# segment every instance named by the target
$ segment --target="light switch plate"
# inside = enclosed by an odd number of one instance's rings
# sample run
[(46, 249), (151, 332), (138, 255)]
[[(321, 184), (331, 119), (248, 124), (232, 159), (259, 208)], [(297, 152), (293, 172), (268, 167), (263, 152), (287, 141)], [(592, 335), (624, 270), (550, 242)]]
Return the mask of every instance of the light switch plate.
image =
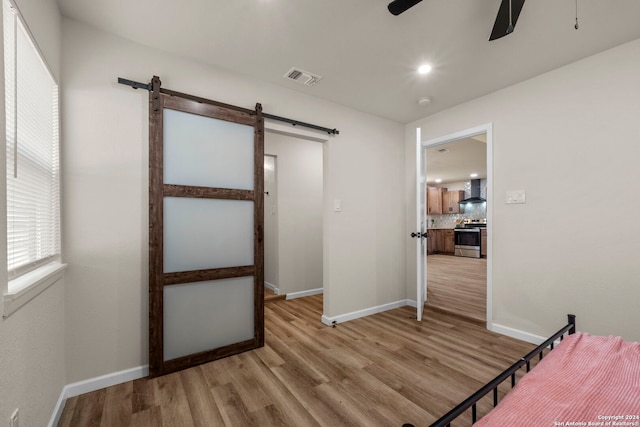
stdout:
[(341, 212), (341, 200), (339, 199), (335, 199), (334, 202), (334, 212)]
[(526, 199), (525, 190), (511, 190), (506, 192), (506, 204), (522, 204), (526, 203)]

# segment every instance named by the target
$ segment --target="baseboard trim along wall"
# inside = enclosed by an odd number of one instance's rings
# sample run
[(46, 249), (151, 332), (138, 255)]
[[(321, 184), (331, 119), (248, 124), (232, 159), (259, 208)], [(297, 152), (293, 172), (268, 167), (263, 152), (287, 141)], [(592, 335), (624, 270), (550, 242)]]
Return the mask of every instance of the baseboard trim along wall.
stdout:
[(315, 288), (317, 289), (313, 289), (304, 291), (289, 293), (286, 294), (286, 300), (289, 300), (297, 298), (305, 297), (318, 294), (322, 294), (323, 292), (323, 288)]
[(494, 323), (490, 329), (492, 331), (504, 335), (527, 342), (538, 345), (544, 342), (548, 337), (544, 337), (540, 336), (516, 329)]
[[(365, 309), (356, 311), (333, 317), (329, 317), (323, 314), (321, 319), (324, 324), (330, 326), (363, 317), (402, 307), (409, 305), (410, 307), (410, 300), (400, 300), (398, 301), (389, 303)], [(415, 306), (415, 301), (413, 301), (413, 306)]]
[(101, 389), (107, 387), (142, 378), (148, 376), (148, 365), (138, 367), (129, 369), (69, 384), (64, 387), (59, 398), (48, 425), (48, 427), (53, 427), (57, 426), (62, 414), (66, 400), (69, 398)]
[(265, 281), (264, 284), (264, 286), (272, 291), (277, 295), (280, 295), (280, 291), (278, 287), (277, 287), (273, 284)]

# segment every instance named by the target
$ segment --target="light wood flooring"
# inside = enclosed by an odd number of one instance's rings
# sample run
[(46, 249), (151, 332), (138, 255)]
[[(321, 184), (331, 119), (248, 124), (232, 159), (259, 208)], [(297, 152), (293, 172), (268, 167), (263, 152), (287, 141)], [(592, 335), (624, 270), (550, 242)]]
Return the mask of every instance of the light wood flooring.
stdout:
[(445, 311), (471, 320), (481, 324), (486, 324), (486, 290), (487, 258), (471, 258), (446, 255), (428, 255), (427, 260), (427, 300), (425, 306)]
[(283, 294), (277, 295), (270, 289), (266, 287), (264, 289), (264, 299), (265, 303), (267, 303), (280, 300), (285, 300), (286, 298), (286, 294)]
[[(485, 328), (440, 311), (426, 309), (423, 322), (415, 321), (415, 308), (404, 307), (329, 327), (321, 324), (322, 295), (265, 304), (266, 347), (153, 379), (140, 379), (68, 399), (59, 426), (149, 426), (153, 427), (198, 426), (291, 426), (300, 427), (323, 426), (398, 426), (410, 422), (417, 427), (427, 426), (531, 349), (532, 345), (487, 331)], [(490, 409), (490, 396), (479, 405), (479, 415)]]

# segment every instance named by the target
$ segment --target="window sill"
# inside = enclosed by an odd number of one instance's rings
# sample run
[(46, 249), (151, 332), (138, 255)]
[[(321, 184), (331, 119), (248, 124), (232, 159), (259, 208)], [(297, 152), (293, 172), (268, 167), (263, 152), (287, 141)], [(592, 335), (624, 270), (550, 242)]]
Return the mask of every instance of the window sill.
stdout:
[(61, 278), (67, 265), (59, 262), (52, 262), (8, 282), (10, 291), (3, 295), (2, 304), (2, 317), (6, 318), (37, 296)]

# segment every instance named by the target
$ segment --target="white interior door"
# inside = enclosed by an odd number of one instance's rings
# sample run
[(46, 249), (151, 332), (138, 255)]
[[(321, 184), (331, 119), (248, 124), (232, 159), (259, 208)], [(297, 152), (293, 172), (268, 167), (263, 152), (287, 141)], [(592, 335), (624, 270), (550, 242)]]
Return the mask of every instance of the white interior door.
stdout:
[[(479, 137), (478, 141), (485, 140), (486, 144), (487, 200), (493, 195), (491, 190), (493, 183), (492, 166), (493, 126), (490, 122), (479, 126), (421, 142), (421, 128), (417, 128), (416, 155), (416, 183), (417, 227), (423, 237), (427, 227), (426, 202), (427, 172), (428, 150), (434, 147), (468, 138)], [(422, 238), (416, 248), (417, 268), (417, 281), (416, 285), (418, 310), (417, 318), (421, 319), (424, 305), (427, 295), (427, 272), (426, 239)], [(487, 287), (486, 298), (487, 328), (491, 330), (492, 326), (491, 318), (492, 314), (492, 228), (493, 221), (492, 216), (491, 202), (487, 202), (486, 210), (487, 226)]]
[(425, 150), (422, 144), (421, 137), (421, 129), (417, 127), (416, 134), (416, 192), (417, 210), (416, 215), (417, 221), (416, 225), (419, 235), (416, 239), (417, 269), (416, 297), (417, 311), (417, 320), (421, 322), (427, 293), (426, 267), (427, 269), (426, 256), (427, 251), (426, 222), (426, 167)]

